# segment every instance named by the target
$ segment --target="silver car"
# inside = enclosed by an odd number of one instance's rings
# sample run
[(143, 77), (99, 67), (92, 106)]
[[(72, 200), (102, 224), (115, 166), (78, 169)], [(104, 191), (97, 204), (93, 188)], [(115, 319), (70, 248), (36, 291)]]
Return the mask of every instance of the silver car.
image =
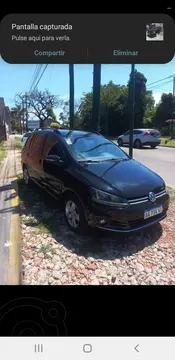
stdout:
[[(133, 147), (140, 149), (141, 148), (144, 146), (150, 146), (152, 149), (159, 145), (161, 141), (161, 136), (159, 131), (152, 129), (134, 129), (133, 132)], [(129, 145), (129, 143), (130, 131), (128, 131), (122, 135), (118, 137), (118, 145), (120, 146), (125, 145)]]

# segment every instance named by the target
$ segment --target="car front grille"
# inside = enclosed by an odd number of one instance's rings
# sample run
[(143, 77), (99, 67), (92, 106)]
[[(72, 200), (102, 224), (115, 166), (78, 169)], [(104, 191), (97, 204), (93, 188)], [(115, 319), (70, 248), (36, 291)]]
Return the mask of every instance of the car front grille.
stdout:
[[(146, 197), (138, 198), (136, 198), (129, 200), (128, 201), (130, 205), (134, 205), (146, 202), (150, 201), (149, 200), (147, 195)], [(156, 195), (156, 199), (157, 199), (167, 194), (167, 191), (165, 190), (162, 191), (158, 193), (154, 195)]]

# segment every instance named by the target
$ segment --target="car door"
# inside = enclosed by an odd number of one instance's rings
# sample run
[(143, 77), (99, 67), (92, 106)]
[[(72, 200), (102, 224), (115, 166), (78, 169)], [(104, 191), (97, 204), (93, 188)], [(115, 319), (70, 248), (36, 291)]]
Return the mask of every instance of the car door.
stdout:
[(130, 131), (128, 131), (125, 133), (124, 134), (122, 139), (124, 144), (128, 144), (129, 142), (129, 137)]
[(44, 185), (46, 189), (54, 195), (58, 196), (59, 195), (64, 191), (64, 173), (66, 160), (65, 158), (65, 154), (60, 143), (58, 138), (53, 136), (54, 135), (48, 135), (45, 146), (44, 153), (43, 167), (44, 173)]
[(43, 185), (44, 176), (43, 165), (43, 151), (47, 135), (46, 133), (36, 133), (32, 138), (29, 147), (29, 151), (28, 149), (27, 155), (28, 169), (30, 177), (40, 185)]

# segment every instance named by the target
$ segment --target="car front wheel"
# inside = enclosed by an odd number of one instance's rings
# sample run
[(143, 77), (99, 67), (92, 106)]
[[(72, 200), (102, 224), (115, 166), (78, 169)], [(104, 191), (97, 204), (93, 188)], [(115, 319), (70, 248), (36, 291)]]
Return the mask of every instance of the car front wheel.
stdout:
[(89, 228), (85, 215), (83, 206), (79, 200), (75, 195), (70, 193), (71, 194), (66, 195), (64, 203), (64, 213), (66, 221), (69, 227), (72, 231), (77, 232), (81, 234), (87, 234), (89, 230)]

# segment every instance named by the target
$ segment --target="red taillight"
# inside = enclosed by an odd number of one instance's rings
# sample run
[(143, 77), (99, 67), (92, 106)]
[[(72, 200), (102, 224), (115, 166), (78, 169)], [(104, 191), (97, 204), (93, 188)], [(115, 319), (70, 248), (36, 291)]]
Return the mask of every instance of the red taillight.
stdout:
[(144, 136), (148, 136), (149, 134), (149, 132), (147, 130), (144, 135)]

